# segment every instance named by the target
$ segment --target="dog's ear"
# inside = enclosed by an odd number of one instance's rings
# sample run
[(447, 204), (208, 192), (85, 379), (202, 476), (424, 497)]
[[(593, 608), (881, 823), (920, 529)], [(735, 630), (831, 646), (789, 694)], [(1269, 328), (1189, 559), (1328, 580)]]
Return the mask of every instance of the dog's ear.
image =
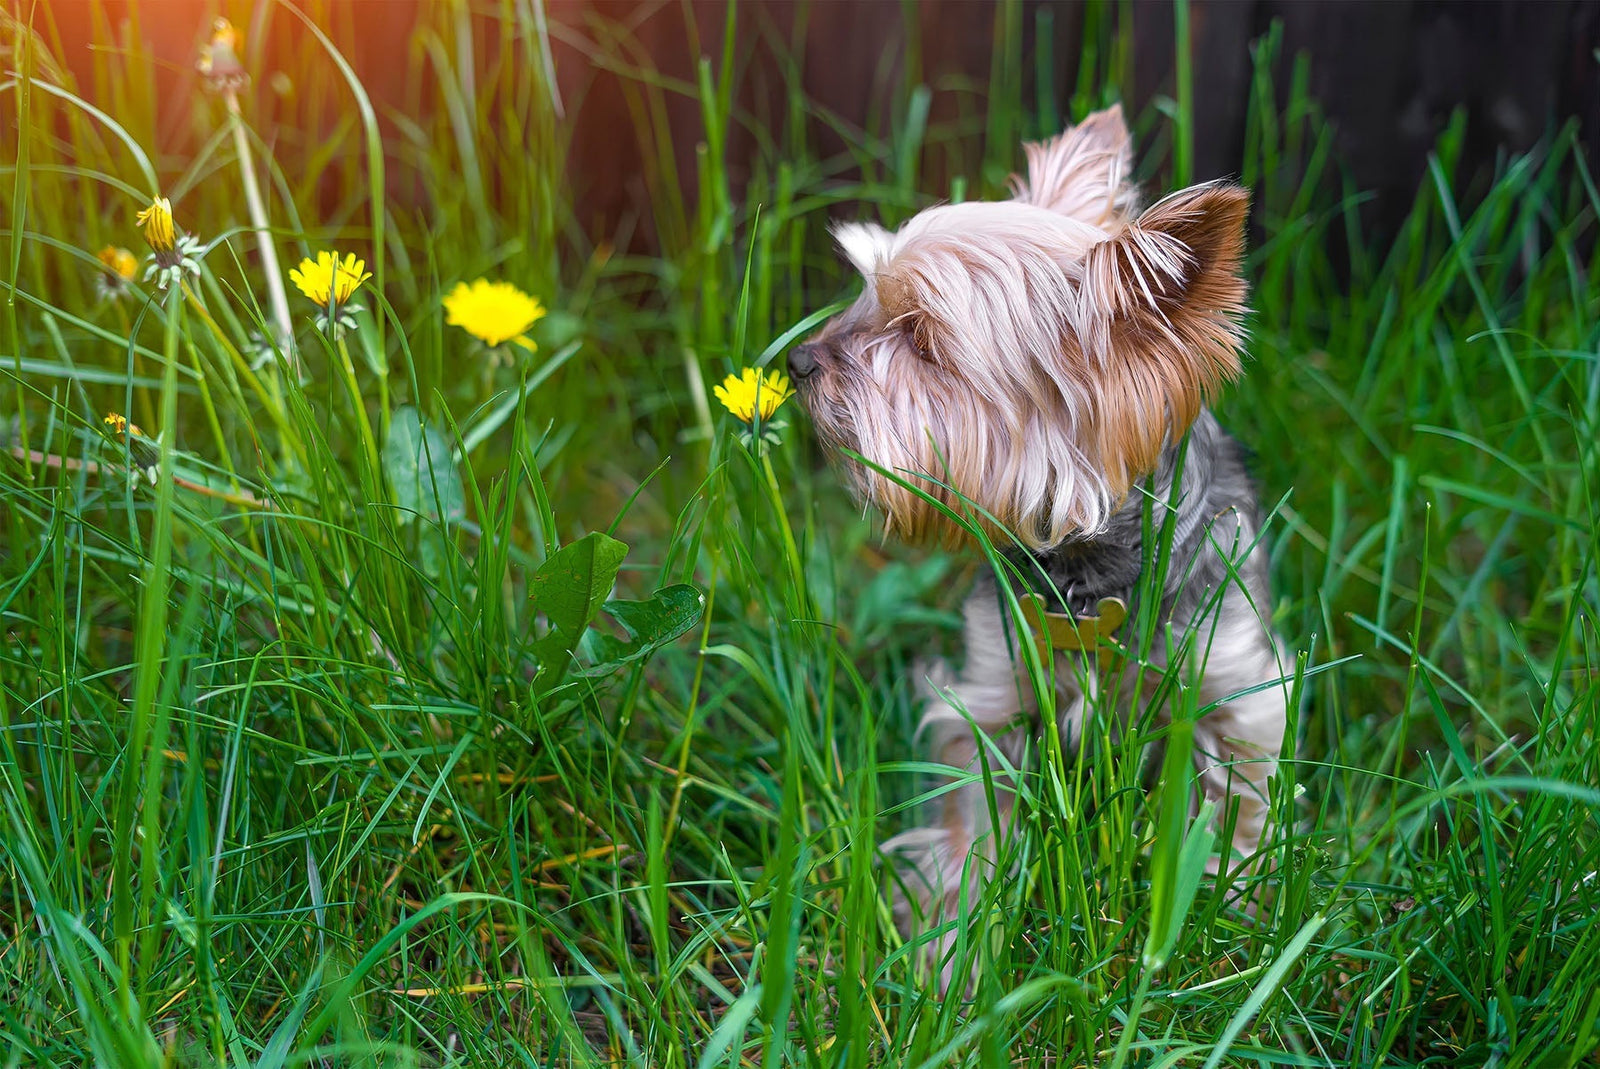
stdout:
[(936, 319), (929, 305), (934, 281), (929, 275), (929, 265), (916, 263), (916, 258), (902, 257), (898, 263), (890, 264), (894, 235), (880, 226), (870, 223), (849, 222), (835, 225), (831, 230), (840, 252), (862, 276), (875, 295), (886, 319), (909, 334), (919, 352), (929, 354), (935, 346)]
[(1240, 373), (1247, 286), (1240, 274), (1250, 196), (1244, 188), (1217, 182), (1180, 191), (1155, 204), (1114, 237), (1088, 250), (1073, 318), (1100, 409), (1094, 421), (1100, 459), (1115, 493), (1126, 493), (1134, 481), (1153, 470), (1165, 442), (1184, 433), (1197, 416), (1208, 395)]
[(1045, 142), (1023, 144), (1028, 163), (1026, 180), (1014, 176), (1012, 184), (1016, 200), (1048, 209), (1092, 225), (1103, 226), (1125, 211), (1132, 211), (1135, 192), (1129, 181), (1132, 162), (1131, 138), (1119, 104), (1087, 116), (1082, 122)]
[(928, 269), (931, 265), (915, 260), (902, 259), (893, 269), (877, 276), (875, 285), (878, 302), (888, 323), (905, 331), (910, 338), (917, 353), (925, 358), (934, 357), (947, 348), (949, 332), (941, 315), (943, 302), (939, 301), (935, 272)]
[(868, 222), (845, 222), (833, 225), (832, 234), (841, 253), (860, 274), (870, 283), (878, 270), (888, 259), (893, 242), (893, 234), (876, 224)]

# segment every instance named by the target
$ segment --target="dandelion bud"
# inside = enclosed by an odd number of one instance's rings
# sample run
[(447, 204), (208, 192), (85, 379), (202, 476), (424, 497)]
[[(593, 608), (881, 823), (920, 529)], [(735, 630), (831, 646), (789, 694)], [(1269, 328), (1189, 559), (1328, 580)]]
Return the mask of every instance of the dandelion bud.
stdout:
[(164, 253), (173, 251), (176, 244), (175, 228), (169, 198), (157, 197), (149, 207), (139, 212), (136, 218), (136, 224), (142, 228), (147, 242), (156, 253)]
[(152, 250), (145, 278), (146, 282), (155, 280), (162, 291), (180, 282), (186, 274), (198, 276), (200, 272), (199, 258), (203, 253), (199, 242), (190, 235), (179, 236), (176, 231), (170, 203), (166, 197), (158, 197), (136, 216), (136, 224), (142, 228), (145, 237)]

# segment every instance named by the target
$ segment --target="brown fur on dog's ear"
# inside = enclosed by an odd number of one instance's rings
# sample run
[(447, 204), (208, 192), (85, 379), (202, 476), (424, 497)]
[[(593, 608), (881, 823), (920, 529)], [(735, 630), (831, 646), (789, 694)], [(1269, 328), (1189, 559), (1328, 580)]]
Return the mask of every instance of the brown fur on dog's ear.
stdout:
[(1119, 104), (1087, 116), (1082, 122), (1045, 142), (1023, 144), (1028, 162), (1026, 181), (1014, 176), (1012, 182), (1015, 199), (1066, 215), (1092, 225), (1104, 226), (1134, 207), (1135, 191), (1127, 182), (1132, 170), (1131, 139)]
[(933, 287), (929, 280), (909, 265), (901, 265), (900, 270), (887, 272), (876, 278), (876, 293), (881, 308), (887, 321), (908, 332), (918, 353), (926, 357), (934, 354), (941, 348), (939, 323), (928, 306), (927, 294)]
[(1092, 247), (1085, 259), (1078, 311), (1078, 331), (1090, 369), (1097, 375), (1099, 409), (1093, 420), (1094, 443), (1114, 493), (1125, 494), (1136, 480), (1153, 470), (1170, 432), (1173, 440), (1187, 430), (1210, 393), (1239, 374), (1247, 286), (1240, 274), (1250, 196), (1245, 189), (1223, 182), (1184, 189), (1158, 202), (1111, 239)]

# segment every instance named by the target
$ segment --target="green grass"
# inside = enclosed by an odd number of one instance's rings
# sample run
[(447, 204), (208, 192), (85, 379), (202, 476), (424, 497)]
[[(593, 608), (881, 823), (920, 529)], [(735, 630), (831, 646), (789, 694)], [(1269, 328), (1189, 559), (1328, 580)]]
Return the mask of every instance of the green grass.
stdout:
[[(791, 329), (854, 285), (831, 257), (823, 223), (837, 209), (897, 222), (937, 197), (998, 194), (1017, 144), (1120, 94), (1133, 54), (1110, 5), (1087, 13), (1083, 75), (1071, 100), (1026, 90), (1021, 8), (996, 9), (996, 76), (988, 86), (950, 83), (913, 53), (869, 132), (811, 106), (794, 64), (709, 52), (689, 84), (662, 77), (627, 27), (587, 15), (546, 32), (623, 79), (661, 251), (648, 260), (613, 254), (574, 219), (536, 7), (425, 6), (397, 113), (367, 100), (340, 57), (358, 27), (313, 9), (319, 42), (286, 4), (234, 9), (253, 70), (265, 32), (296, 33), (287, 93), (245, 103), (247, 129), (284, 266), (327, 246), (363, 253), (375, 275), (343, 350), (320, 339), (308, 301), (289, 293), (304, 379), (252, 356), (272, 317), (223, 102), (202, 96), (169, 127), (139, 34), (96, 53), (93, 86), (59, 83), (45, 6), (35, 41), (8, 21), (0, 320), (0, 1032), (5, 1066), (306, 1065), (1594, 1065), (1600, 1034), (1600, 759), (1595, 554), (1600, 321), (1595, 189), (1569, 125), (1486, 176), (1457, 171), (1461, 124), (1449, 129), (1394, 241), (1369, 241), (1298, 61), (1262, 38), (1241, 175), (1256, 193), (1252, 365), (1218, 413), (1249, 444), (1269, 508), (1278, 628), (1307, 656), (1255, 924), (1206, 882), (1187, 900), (1181, 779), (1146, 798), (1137, 761), (1046, 759), (1024, 780), (1017, 879), (993, 884), (960, 951), (984, 963), (972, 1002), (934, 997), (893, 925), (876, 843), (915, 821), (918, 799), (943, 783), (914, 743), (911, 662), (954, 647), (960, 590), (982, 562), (885, 546), (821, 461), (799, 413), (765, 461), (742, 447), (706, 392), (726, 372), (780, 352)], [(93, 251), (110, 242), (142, 251), (132, 214), (159, 191), (209, 250), (190, 297), (95, 299)], [(511, 280), (549, 305), (537, 355), (495, 364), (442, 318), (441, 293), (480, 274)], [(1189, 167), (1193, 102), (1186, 90), (1136, 119), (1146, 179)], [(665, 102), (684, 94), (700, 104), (696, 173), (677, 174)], [(760, 146), (749, 180), (736, 185), (721, 157), (736, 130)], [(108, 409), (160, 434), (159, 451), (106, 434)], [(745, 79), (782, 104), (765, 123), (733, 107)], [(927, 122), (930, 88), (961, 102), (950, 125)], [(759, 4), (728, 12), (783, 45)], [(841, 136), (845, 152), (819, 155), (816, 126)]]

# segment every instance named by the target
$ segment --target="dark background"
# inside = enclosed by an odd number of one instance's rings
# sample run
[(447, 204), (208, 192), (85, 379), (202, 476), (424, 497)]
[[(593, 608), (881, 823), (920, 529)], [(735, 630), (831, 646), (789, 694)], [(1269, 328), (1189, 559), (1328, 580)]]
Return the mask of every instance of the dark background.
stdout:
[[(1281, 20), (1284, 45), (1280, 91), (1297, 52), (1309, 56), (1310, 92), (1333, 127), (1336, 157), (1355, 189), (1372, 195), (1364, 216), (1381, 232), (1406, 212), (1425, 173), (1428, 154), (1456, 108), (1466, 112), (1466, 139), (1458, 175), (1485, 174), (1506, 152), (1526, 151), (1570, 118), (1577, 118), (1592, 165), (1600, 138), (1600, 3), (1571, 0), (1468, 2), (1295, 2), (1291, 0), (1192, 0), (1196, 178), (1237, 174), (1251, 82), (1251, 43)], [(747, 0), (738, 9), (736, 53), (745, 65), (735, 96), (740, 109), (777, 130), (784, 104), (774, 51), (799, 46), (806, 95), (853, 126), (884, 133), (890, 120), (889, 100), (906, 79), (907, 55), (921, 57), (915, 78), (933, 87), (932, 122), (980, 112), (991, 72), (997, 7), (977, 0)], [(639, 174), (641, 157), (619, 75), (595, 68), (587, 53), (602, 24), (626, 28), (661, 73), (693, 83), (698, 55), (721, 56), (723, 0), (667, 2), (548, 0), (558, 79), (576, 120), (568, 165), (580, 224), (598, 241), (622, 231), (644, 252), (654, 240)], [(1162, 0), (1099, 6), (1022, 0), (1013, 11), (1024, 39), (1024, 55), (1033, 55), (1042, 25), (1049, 33), (1055, 96), (1063, 112), (1075, 86), (1086, 17), (1132, 24), (1130, 112), (1137, 115), (1159, 95), (1173, 94), (1173, 5)], [(416, 20), (440, 14), (415, 0), (327, 0), (305, 4), (348, 56), (379, 108), (405, 106), (408, 49)], [(176, 104), (192, 91), (192, 60), (218, 4), (198, 0), (149, 0), (140, 6), (138, 33), (160, 61)], [(117, 26), (127, 16), (127, 0), (102, 0), (46, 0), (54, 43), (86, 91), (94, 24)], [(680, 171), (691, 175), (700, 127), (699, 102), (677, 96), (668, 103)], [(736, 188), (756, 141), (739, 135), (730, 140), (728, 165)], [(272, 48), (294, 47), (305, 31), (281, 14), (272, 23)], [(164, 132), (163, 151), (181, 152), (188, 127), (176, 120)], [(244, 3), (221, 5), (242, 26), (249, 25), (254, 7)], [(1037, 98), (1036, 69), (1019, 71), (1026, 100)], [(941, 189), (935, 165), (926, 186)]]
[[(1310, 91), (1334, 129), (1336, 156), (1356, 189), (1373, 195), (1366, 212), (1377, 229), (1388, 230), (1408, 211), (1424, 175), (1429, 152), (1457, 108), (1466, 114), (1466, 138), (1458, 175), (1482, 174), (1507, 152), (1527, 151), (1570, 118), (1578, 118), (1591, 165), (1600, 161), (1600, 3), (1553, 0), (1312, 2), (1308, 0), (1192, 0), (1191, 9), (1195, 106), (1195, 177), (1200, 180), (1238, 174), (1252, 75), (1251, 44), (1281, 20), (1284, 60), (1277, 80), (1281, 95), (1289, 79), (1289, 60), (1302, 51), (1309, 59)], [(824, 0), (805, 9), (804, 80), (808, 96), (856, 124), (867, 125), (882, 86), (899, 75), (908, 37), (906, 5), (874, 0)], [(924, 80), (936, 88), (932, 119), (948, 118), (958, 107), (955, 91), (938, 88), (965, 80), (981, 90), (989, 81), (996, 11), (994, 4), (964, 0), (922, 0), (911, 5), (918, 17)], [(1174, 7), (1159, 0), (1107, 7), (1118, 24), (1131, 17), (1133, 50), (1130, 114), (1139, 114), (1155, 97), (1174, 93)], [(594, 134), (592, 125), (580, 121), (574, 155), (590, 205), (610, 219), (632, 204), (625, 177), (638, 163), (629, 145)], [(1027, 1), (1020, 5), (1025, 56), (1036, 49), (1041, 8), (1049, 12), (1056, 99), (1064, 109), (1076, 83), (1087, 4)], [(618, 18), (638, 18), (638, 34), (665, 71), (692, 78), (682, 7), (603, 2), (592, 6)], [(794, 26), (802, 5), (786, 0), (759, 3), (763, 14), (778, 26)], [(601, 80), (584, 103), (601, 126), (613, 105), (612, 86)], [(721, 3), (698, 0), (692, 6), (698, 26), (720, 38)], [(673, 117), (686, 130), (699, 120), (692, 101)], [(1035, 72), (1030, 65), (1021, 72), (1025, 99), (1035, 98)], [(746, 19), (740, 32), (755, 38), (754, 20)]]

